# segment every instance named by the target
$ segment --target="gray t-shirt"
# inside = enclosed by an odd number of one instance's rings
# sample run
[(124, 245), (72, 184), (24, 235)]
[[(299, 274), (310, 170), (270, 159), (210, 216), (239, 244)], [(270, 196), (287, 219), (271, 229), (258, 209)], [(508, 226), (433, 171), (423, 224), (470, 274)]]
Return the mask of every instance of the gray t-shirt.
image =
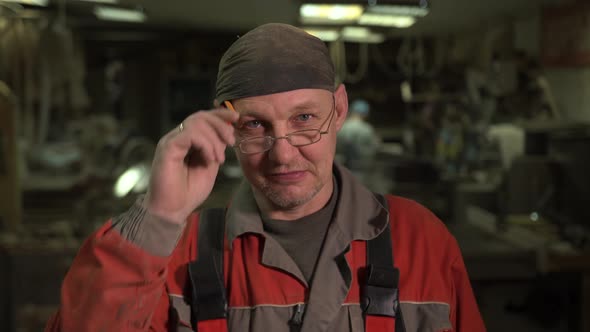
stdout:
[(296, 220), (278, 220), (262, 218), (264, 230), (277, 241), (294, 261), (301, 271), (307, 282), (310, 286), (312, 280), (318, 258), (330, 223), (332, 219), (335, 208), (338, 195), (338, 190), (337, 181), (334, 180), (334, 191), (328, 203), (320, 210), (312, 214)]

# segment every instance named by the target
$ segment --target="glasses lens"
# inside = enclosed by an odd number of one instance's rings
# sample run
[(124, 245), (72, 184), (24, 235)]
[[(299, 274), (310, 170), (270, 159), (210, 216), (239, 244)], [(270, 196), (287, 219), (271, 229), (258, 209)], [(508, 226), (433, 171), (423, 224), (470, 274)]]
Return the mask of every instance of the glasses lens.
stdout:
[(241, 151), (246, 154), (264, 152), (270, 147), (272, 139), (268, 137), (257, 137), (242, 141), (239, 146)]
[(295, 146), (299, 146), (308, 145), (316, 142), (320, 139), (321, 135), (319, 130), (302, 130), (304, 131), (299, 131), (289, 134), (289, 141), (291, 145)]

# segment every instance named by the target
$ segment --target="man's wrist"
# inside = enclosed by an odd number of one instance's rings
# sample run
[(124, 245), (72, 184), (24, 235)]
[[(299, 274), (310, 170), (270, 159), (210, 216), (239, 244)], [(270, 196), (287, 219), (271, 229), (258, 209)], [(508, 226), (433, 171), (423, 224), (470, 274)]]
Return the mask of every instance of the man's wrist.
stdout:
[(179, 222), (173, 221), (169, 221), (150, 212), (144, 205), (144, 196), (140, 196), (130, 209), (126, 212), (114, 218), (113, 219), (113, 226), (123, 237), (151, 254), (158, 256), (168, 256), (172, 253), (185, 226), (185, 221)]

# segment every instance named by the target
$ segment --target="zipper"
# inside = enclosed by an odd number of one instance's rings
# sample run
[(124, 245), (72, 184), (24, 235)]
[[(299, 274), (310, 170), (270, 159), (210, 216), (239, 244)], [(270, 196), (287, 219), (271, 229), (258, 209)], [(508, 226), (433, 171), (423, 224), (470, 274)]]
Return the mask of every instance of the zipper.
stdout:
[(297, 326), (301, 326), (302, 324), (304, 314), (305, 310), (305, 304), (301, 303), (295, 306), (294, 314), (289, 322), (290, 325)]

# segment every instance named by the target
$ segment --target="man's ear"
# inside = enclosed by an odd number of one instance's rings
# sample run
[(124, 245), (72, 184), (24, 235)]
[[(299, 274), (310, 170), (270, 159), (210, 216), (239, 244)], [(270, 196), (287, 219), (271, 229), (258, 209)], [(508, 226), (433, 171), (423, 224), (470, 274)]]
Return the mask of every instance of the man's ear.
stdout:
[(335, 126), (337, 131), (339, 131), (343, 124), (346, 119), (348, 111), (348, 98), (345, 86), (344, 84), (340, 84), (334, 93), (335, 99)]

